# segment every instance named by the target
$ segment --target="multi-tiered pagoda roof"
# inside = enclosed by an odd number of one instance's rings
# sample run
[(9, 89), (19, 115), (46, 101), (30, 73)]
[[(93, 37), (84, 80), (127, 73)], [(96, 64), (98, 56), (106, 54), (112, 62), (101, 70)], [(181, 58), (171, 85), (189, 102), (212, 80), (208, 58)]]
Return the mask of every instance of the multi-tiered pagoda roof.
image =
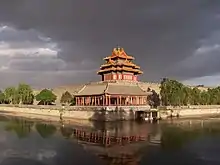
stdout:
[[(123, 48), (119, 47), (115, 48), (114, 48), (111, 55), (107, 57), (106, 57), (102, 60), (105, 60), (105, 64), (101, 65), (100, 69), (97, 73), (100, 75), (102, 75), (110, 73), (118, 75), (117, 76), (116, 80), (117, 79), (121, 77), (122, 80), (123, 78), (123, 74), (138, 75), (143, 73), (140, 69), (140, 67), (134, 63), (133, 64), (134, 57), (129, 55), (125, 52)], [(129, 80), (133, 80), (132, 76)], [(117, 74), (122, 74), (121, 76)], [(113, 76), (112, 79), (114, 79)]]

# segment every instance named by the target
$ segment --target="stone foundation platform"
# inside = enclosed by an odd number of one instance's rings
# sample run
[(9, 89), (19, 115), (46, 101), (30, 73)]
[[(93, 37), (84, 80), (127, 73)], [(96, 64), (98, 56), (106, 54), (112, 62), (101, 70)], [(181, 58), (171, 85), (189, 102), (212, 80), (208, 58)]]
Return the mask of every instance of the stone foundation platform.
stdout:
[(63, 120), (69, 120), (73, 119), (84, 120), (107, 121), (111, 121), (130, 120), (134, 120), (136, 111), (150, 111), (150, 107), (148, 106), (107, 106), (103, 107), (87, 106), (81, 106), (83, 107), (77, 106), (68, 107), (62, 106), (59, 107), (55, 106), (26, 106), (22, 105), (12, 106), (8, 105), (6, 106), (0, 105), (0, 108), (1, 112), (5, 112), (12, 113), (23, 116), (30, 117), (34, 116), (36, 118), (41, 118), (41, 116), (48, 116), (55, 117), (59, 118), (61, 113), (63, 114), (62, 116)]

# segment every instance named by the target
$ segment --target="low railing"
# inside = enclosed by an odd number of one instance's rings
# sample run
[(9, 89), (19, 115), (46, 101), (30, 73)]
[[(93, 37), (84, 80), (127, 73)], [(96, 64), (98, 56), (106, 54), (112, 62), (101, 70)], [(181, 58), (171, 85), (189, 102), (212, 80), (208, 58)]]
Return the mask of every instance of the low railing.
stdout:
[(213, 109), (220, 108), (220, 105), (191, 105), (187, 106), (159, 106), (158, 109), (164, 110), (179, 109)]
[(0, 107), (11, 107), (26, 108), (41, 109), (63, 109), (63, 106), (55, 105), (31, 105), (17, 104), (0, 104)]
[[(79, 108), (84, 108), (82, 109), (91, 108), (105, 108), (107, 107), (111, 109), (112, 108), (121, 108), (119, 107), (126, 108), (135, 108), (133, 107), (142, 108), (142, 107), (144, 108), (148, 107), (149, 109), (149, 105), (125, 105), (117, 106), (113, 105), (109, 106), (105, 105), (106, 106), (73, 106), (51, 105), (33, 105), (15, 104), (0, 104), (0, 107), (14, 107), (25, 108), (42, 109), (51, 109), (58, 110), (62, 109), (69, 110), (77, 110)], [(164, 110), (179, 109), (211, 109), (220, 108), (220, 105), (190, 105), (188, 106), (160, 106), (156, 108), (159, 109)]]
[(127, 105), (123, 106), (70, 106), (54, 105), (32, 105), (16, 104), (0, 104), (0, 108), (3, 107), (11, 107), (22, 108), (39, 109), (58, 110), (62, 110), (75, 111), (80, 110), (89, 111), (94, 110), (109, 109), (121, 109), (119, 108), (128, 109), (135, 109), (146, 108), (150, 109), (151, 108), (147, 105), (137, 105), (131, 106)]

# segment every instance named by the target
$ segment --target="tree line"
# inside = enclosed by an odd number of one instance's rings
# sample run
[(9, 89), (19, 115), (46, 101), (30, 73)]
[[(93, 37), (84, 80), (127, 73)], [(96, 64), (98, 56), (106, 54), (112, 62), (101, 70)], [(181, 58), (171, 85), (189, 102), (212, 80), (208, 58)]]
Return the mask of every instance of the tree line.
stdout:
[[(40, 103), (37, 104), (46, 105), (53, 105), (57, 99), (57, 96), (51, 91), (53, 90), (45, 89), (42, 90), (37, 94), (35, 96), (33, 90), (30, 85), (24, 83), (20, 83), (17, 87), (7, 87), (4, 91), (0, 91), (0, 104), (18, 104), (31, 105), (33, 104), (35, 99)], [(67, 105), (73, 105), (75, 104), (75, 100), (73, 95), (72, 95), (67, 91), (63, 93), (60, 100), (61, 103)]]
[(165, 78), (161, 81), (160, 88), (160, 95), (161, 99), (160, 104), (164, 106), (177, 106), (196, 105), (220, 105), (220, 87), (213, 88), (209, 88), (206, 90), (201, 90), (197, 87), (190, 87), (186, 86), (179, 82), (175, 80), (172, 80)]
[[(220, 86), (215, 88), (210, 88), (206, 90), (201, 90), (197, 87), (190, 87), (183, 84), (175, 80), (164, 78), (160, 84), (160, 94), (156, 93), (155, 91), (148, 88), (148, 93), (150, 90), (152, 94), (148, 96), (148, 101), (151, 106), (156, 108), (156, 107), (161, 105), (164, 106), (176, 106), (199, 105), (220, 105)], [(57, 100), (57, 96), (53, 92), (52, 90), (46, 89), (41, 90), (38, 94), (34, 95), (33, 89), (29, 85), (24, 83), (20, 83), (17, 87), (7, 87), (4, 91), (0, 91), (0, 104), (21, 104), (30, 105), (34, 103), (34, 100), (38, 101), (40, 105), (54, 105), (56, 100)], [(66, 91), (61, 95), (60, 103), (67, 105), (75, 105), (75, 98), (70, 92)]]

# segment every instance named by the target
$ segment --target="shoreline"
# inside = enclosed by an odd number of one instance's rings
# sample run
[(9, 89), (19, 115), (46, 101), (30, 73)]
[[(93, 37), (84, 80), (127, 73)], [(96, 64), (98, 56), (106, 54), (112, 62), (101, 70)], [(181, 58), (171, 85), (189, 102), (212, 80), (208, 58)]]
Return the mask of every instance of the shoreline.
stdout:
[[(26, 120), (32, 120), (50, 124), (61, 124), (59, 116), (55, 116), (42, 114), (24, 113), (20, 112), (4, 111), (0, 110), (0, 116), (15, 117), (22, 118)], [(78, 126), (89, 127), (93, 127), (93, 123), (89, 120), (83, 120), (70, 118), (66, 118), (66, 119), (62, 121), (62, 124), (64, 124)]]
[[(19, 117), (27, 119), (32, 119), (45, 122), (56, 122), (56, 123), (60, 122), (60, 117), (61, 116), (57, 115), (46, 114), (32, 113), (17, 111), (10, 111), (0, 110), (0, 115), (4, 116)], [(188, 120), (207, 118), (220, 118), (220, 114), (218, 113), (215, 114), (211, 113), (209, 114), (198, 114), (188, 115), (177, 117), (175, 116), (171, 118), (172, 117), (167, 116), (163, 118), (162, 117), (162, 121), (170, 120), (175, 119), (173, 120), (190, 119)], [(86, 119), (82, 118), (82, 119), (71, 117), (64, 116), (63, 123), (66, 124), (77, 124), (82, 125), (87, 124), (91, 126), (92, 125), (92, 121), (90, 119)], [(113, 122), (111, 121), (103, 121), (106, 122)], [(97, 122), (99, 122), (98, 120)]]
[[(69, 124), (74, 123), (90, 125), (91, 126), (93, 121), (111, 122), (114, 121), (124, 121), (135, 120), (136, 110), (127, 109), (122, 112), (117, 112), (112, 109), (110, 111), (94, 110), (94, 106), (92, 110), (85, 110), (81, 109), (77, 110), (62, 109), (62, 118), (65, 123)], [(29, 106), (25, 107), (24, 105), (20, 106), (12, 106), (0, 105), (0, 114), (9, 116), (22, 117), (30, 119), (36, 119), (38, 120), (60, 122), (60, 115), (61, 111), (55, 106), (54, 107), (50, 106), (43, 108), (40, 105), (37, 109), (36, 106), (34, 108)], [(156, 109), (159, 113), (162, 120), (170, 120), (170, 116), (173, 116), (173, 119), (188, 119), (192, 118), (215, 117), (220, 117), (220, 106), (211, 106), (207, 107), (196, 106), (198, 107), (188, 108), (187, 107), (176, 109), (178, 108), (168, 109)], [(78, 109), (75, 106), (74, 109)], [(83, 107), (86, 109), (87, 107)]]

